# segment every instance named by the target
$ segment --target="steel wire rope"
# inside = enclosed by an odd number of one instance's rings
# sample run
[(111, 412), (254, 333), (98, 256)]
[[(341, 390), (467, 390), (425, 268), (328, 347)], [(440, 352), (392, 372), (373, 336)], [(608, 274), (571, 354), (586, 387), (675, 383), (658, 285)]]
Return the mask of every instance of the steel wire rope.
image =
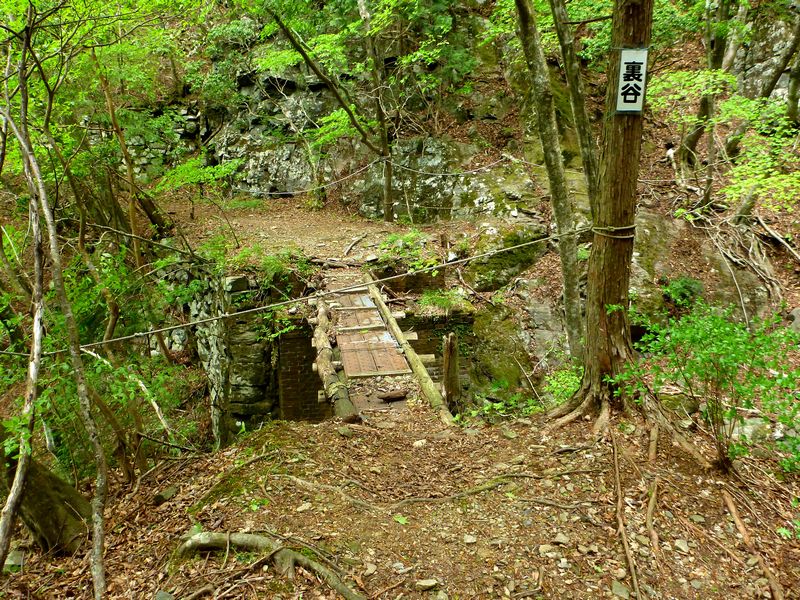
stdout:
[[(135, 333), (110, 339), (81, 345), (80, 349), (89, 349), (104, 346), (108, 344), (135, 340), (157, 334), (242, 316), (264, 312), (283, 307), (306, 302), (312, 299), (323, 298), (363, 288), (365, 283), (358, 282), (332, 290), (318, 292), (313, 296), (306, 296), (295, 298), (231, 313), (226, 313), (178, 324)], [(444, 268), (466, 264), (471, 261), (489, 257), (537, 244), (543, 243), (563, 237), (576, 235), (594, 230), (592, 227), (585, 227), (563, 234), (556, 234), (507, 247), (489, 251), (459, 259), (374, 280), (374, 284), (384, 283), (405, 277), (434, 271)], [(67, 353), (68, 347), (43, 353), (42, 356), (52, 356)], [(27, 353), (0, 350), (0, 354), (27, 357)]]

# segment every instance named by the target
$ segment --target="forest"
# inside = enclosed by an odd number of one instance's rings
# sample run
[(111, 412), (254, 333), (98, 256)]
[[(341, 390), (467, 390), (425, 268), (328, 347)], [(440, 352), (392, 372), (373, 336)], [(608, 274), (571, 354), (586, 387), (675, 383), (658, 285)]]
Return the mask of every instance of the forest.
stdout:
[(195, 0), (0, 0), (0, 435), (3, 469), (0, 478), (0, 598), (485, 599), (494, 598), (799, 598), (800, 585), (800, 83), (800, 7), (792, 0), (278, 0), (199, 2)]

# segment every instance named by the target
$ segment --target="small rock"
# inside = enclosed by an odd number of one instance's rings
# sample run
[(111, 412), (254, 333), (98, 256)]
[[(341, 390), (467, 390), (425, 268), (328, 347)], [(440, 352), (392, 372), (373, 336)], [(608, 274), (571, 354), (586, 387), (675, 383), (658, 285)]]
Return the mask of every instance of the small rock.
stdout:
[(368, 263), (377, 262), (379, 258), (376, 254), (370, 254), (363, 260)]
[(541, 544), (543, 545), (540, 545), (538, 550), (541, 557), (542, 556), (543, 557), (554, 550), (554, 547), (550, 545), (546, 544)]
[(757, 557), (753, 556), (748, 559), (746, 563), (748, 567), (753, 567), (759, 564), (759, 560)]
[(463, 538), (464, 543), (467, 544), (475, 544), (477, 541), (477, 537), (473, 535), (467, 534), (465, 534)]
[(693, 514), (688, 518), (692, 521), (696, 523), (705, 523), (706, 520), (705, 517), (699, 514)]
[(617, 579), (623, 579), (627, 576), (627, 572), (626, 569), (622, 568), (618, 568), (613, 571), (613, 576)]
[(425, 579), (423, 580), (417, 580), (415, 583), (415, 589), (419, 591), (426, 591), (431, 590), (438, 586), (439, 584), (438, 580), (434, 579)]
[(9, 552), (4, 565), (3, 570), (4, 573), (17, 572), (21, 570), (24, 565), (24, 552), (19, 549), (14, 549)]
[(694, 588), (698, 590), (702, 588), (704, 583), (700, 580), (695, 579), (690, 582), (690, 585)]
[(175, 600), (175, 596), (167, 592), (163, 591), (159, 591), (154, 595), (154, 600)]
[(685, 554), (689, 554), (689, 546), (687, 541), (682, 539), (678, 539), (673, 543), (677, 550)]
[(636, 541), (640, 543), (641, 544), (646, 546), (650, 544), (650, 539), (645, 536), (640, 534), (636, 534), (635, 537)]
[(179, 489), (175, 486), (170, 486), (153, 496), (152, 502), (154, 506), (159, 506), (165, 503), (176, 495)]
[(518, 434), (512, 430), (505, 427), (502, 431), (502, 435), (507, 439), (514, 439), (518, 437)]
[(363, 574), (366, 578), (376, 573), (377, 569), (377, 565), (376, 565), (372, 563), (366, 563), (365, 568)]
[(613, 580), (611, 591), (614, 595), (621, 598), (626, 599), (626, 600), (630, 598), (630, 592), (628, 588), (624, 584), (617, 580)]
[(419, 439), (421, 440), (417, 440), (412, 444), (414, 448), (420, 448), (424, 447), (427, 443), (427, 439)]
[(569, 544), (569, 538), (563, 532), (559, 532), (555, 537), (553, 541), (554, 544), (559, 545), (565, 545)]
[(557, 565), (559, 569), (566, 570), (570, 568), (571, 566), (569, 562), (566, 558), (561, 558), (558, 563), (558, 565)]
[(397, 562), (392, 564), (392, 568), (398, 573), (402, 573), (406, 571), (405, 565), (401, 562)]
[(476, 437), (480, 435), (480, 431), (476, 429), (470, 428), (468, 428), (464, 430), (464, 434), (468, 436), (469, 437)]
[(446, 592), (439, 590), (434, 594), (433, 599), (434, 600), (449, 600), (448, 594)]
[(310, 502), (307, 502), (303, 503), (294, 510), (299, 513), (308, 511), (312, 508), (312, 504)]
[(288, 314), (293, 315), (297, 314), (298, 310), (298, 308), (294, 306), (288, 309)]
[(346, 426), (341, 426), (343, 427), (338, 427), (336, 431), (342, 437), (347, 438), (351, 438), (354, 436), (354, 432), (350, 427)]

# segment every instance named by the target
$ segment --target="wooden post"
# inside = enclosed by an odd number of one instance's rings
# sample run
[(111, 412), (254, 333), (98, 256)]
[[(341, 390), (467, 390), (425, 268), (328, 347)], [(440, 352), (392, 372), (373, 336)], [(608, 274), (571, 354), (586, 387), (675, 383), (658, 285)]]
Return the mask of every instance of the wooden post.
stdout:
[(390, 332), (400, 345), (412, 370), (420, 385), (421, 390), (432, 408), (438, 412), (442, 422), (448, 425), (452, 424), (453, 418), (437, 385), (432, 381), (425, 366), (404, 335), (396, 320), (382, 298), (379, 289), (372, 283), (372, 279), (368, 274), (369, 292)]
[(332, 348), (330, 343), (329, 334), (331, 330), (328, 308), (324, 301), (320, 299), (318, 303), (317, 323), (314, 332), (314, 343), (317, 354), (316, 362), (318, 374), (323, 384), (325, 394), (327, 398), (333, 405), (335, 415), (347, 420), (357, 419), (358, 413), (349, 396), (349, 392), (346, 383), (341, 380), (334, 365)]
[(456, 334), (452, 332), (444, 336), (443, 359), (444, 359), (443, 370), (443, 376), (445, 395), (445, 400), (449, 409), (452, 411), (460, 412), (460, 404), (461, 388), (459, 376), (459, 366), (458, 339)]

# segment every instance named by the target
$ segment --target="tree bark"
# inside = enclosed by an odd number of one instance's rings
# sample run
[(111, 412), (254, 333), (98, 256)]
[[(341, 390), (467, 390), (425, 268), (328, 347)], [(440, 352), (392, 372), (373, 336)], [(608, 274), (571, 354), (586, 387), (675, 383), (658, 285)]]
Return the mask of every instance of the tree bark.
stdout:
[(318, 306), (317, 320), (313, 339), (317, 354), (316, 362), (318, 374), (322, 382), (326, 396), (333, 406), (335, 415), (344, 419), (351, 419), (357, 416), (357, 411), (350, 399), (347, 385), (342, 381), (333, 365), (333, 352), (329, 337), (331, 330), (328, 307), (321, 298), (317, 300)]
[(459, 365), (458, 338), (456, 334), (452, 332), (444, 336), (443, 359), (443, 377), (446, 403), (451, 413), (461, 413), (461, 389)]
[(358, 0), (359, 13), (366, 29), (365, 42), (371, 63), (371, 74), (373, 82), (376, 114), (380, 136), (381, 152), (384, 159), (383, 168), (383, 204), (384, 220), (391, 223), (394, 219), (394, 213), (392, 191), (392, 173), (391, 152), (387, 120), (383, 103), (384, 97), (382, 92), (385, 87), (385, 79), (383, 69), (383, 60), (379, 55), (371, 27), (371, 16), (365, 0)]
[(536, 120), (550, 186), (551, 201), (559, 235), (558, 246), (562, 269), (564, 292), (565, 328), (571, 357), (578, 359), (582, 354), (582, 321), (576, 239), (573, 218), (574, 208), (567, 188), (548, 69), (542, 49), (531, 0), (515, 0), (519, 21), (519, 33), (532, 82), (532, 91), (536, 109)]
[(3, 115), (19, 144), (26, 180), (31, 192), (31, 207), (39, 211), (39, 216), (44, 219), (47, 228), (53, 286), (63, 315), (68, 339), (69, 354), (77, 391), (81, 416), (93, 449), (97, 473), (92, 510), (93, 531), (92, 535), (93, 545), (91, 560), (91, 569), (96, 600), (102, 600), (106, 590), (104, 562), (104, 512), (107, 493), (107, 464), (96, 423), (92, 414), (84, 368), (80, 353), (80, 343), (77, 324), (65, 287), (57, 230), (45, 183), (38, 160), (34, 152), (28, 127), (28, 72), (25, 58), (36, 30), (34, 8), (28, 8), (28, 24), (22, 36), (22, 57), (16, 72), (18, 80), (17, 86), (19, 98), (19, 124), (14, 121), (10, 113), (10, 103), (8, 97), (2, 107)]
[[(35, 460), (30, 459), (27, 475), (21, 494), (18, 513), (20, 518), (43, 551), (63, 552), (72, 554), (78, 551), (89, 534), (88, 522), (91, 518), (92, 510), (90, 503), (71, 486), (51, 472)], [(14, 473), (16, 460), (3, 455), (2, 445), (0, 443), (0, 459), (9, 462), (9, 466), (3, 469), (0, 478), (0, 492), (4, 495), (9, 495), (9, 485)], [(6, 438), (7, 432), (0, 426), (0, 439)]]
[(564, 69), (566, 76), (575, 126), (581, 151), (584, 174), (590, 199), (598, 196), (598, 179), (597, 150), (585, 103), (585, 93), (581, 75), (580, 63), (575, 50), (573, 33), (568, 23), (570, 19), (565, 6), (564, 0), (550, 0), (550, 5), (562, 55)]
[[(43, 321), (44, 308), (43, 289), (44, 267), (41, 230), (34, 196), (30, 200), (29, 215), (30, 227), (33, 241), (32, 250), (34, 261), (33, 317), (31, 349), (26, 380), (26, 387), (24, 401), (21, 413), (23, 429), (19, 434), (18, 453), (15, 462), (14, 476), (10, 486), (6, 492), (6, 501), (0, 514), (0, 565), (4, 565), (9, 551), (14, 521), (22, 499), (31, 466), (33, 432), (35, 420), (35, 413), (42, 352), (42, 342), (44, 334)], [(5, 429), (0, 424), (0, 438), (6, 438)], [(2, 450), (2, 439), (0, 439), (0, 458), (4, 458)], [(3, 488), (7, 487), (4, 473)]]
[(800, 52), (795, 57), (795, 59), (789, 77), (789, 82), (787, 98), (787, 116), (790, 121), (796, 124), (800, 122), (798, 118), (798, 101), (800, 98)]
[(551, 417), (562, 417), (552, 426), (559, 426), (590, 412), (601, 411), (594, 429), (598, 431), (606, 428), (610, 407), (621, 402), (614, 395), (613, 385), (607, 378), (617, 375), (633, 355), (628, 316), (630, 275), (634, 238), (636, 195), (644, 119), (641, 113), (615, 114), (616, 93), (618, 88), (621, 48), (643, 48), (649, 45), (652, 27), (653, 0), (616, 0), (613, 14), (612, 36), (606, 104), (606, 116), (599, 177), (600, 195), (593, 204), (594, 230), (592, 251), (589, 259), (586, 316), (587, 338), (584, 373), (581, 388), (571, 400), (551, 413)]

